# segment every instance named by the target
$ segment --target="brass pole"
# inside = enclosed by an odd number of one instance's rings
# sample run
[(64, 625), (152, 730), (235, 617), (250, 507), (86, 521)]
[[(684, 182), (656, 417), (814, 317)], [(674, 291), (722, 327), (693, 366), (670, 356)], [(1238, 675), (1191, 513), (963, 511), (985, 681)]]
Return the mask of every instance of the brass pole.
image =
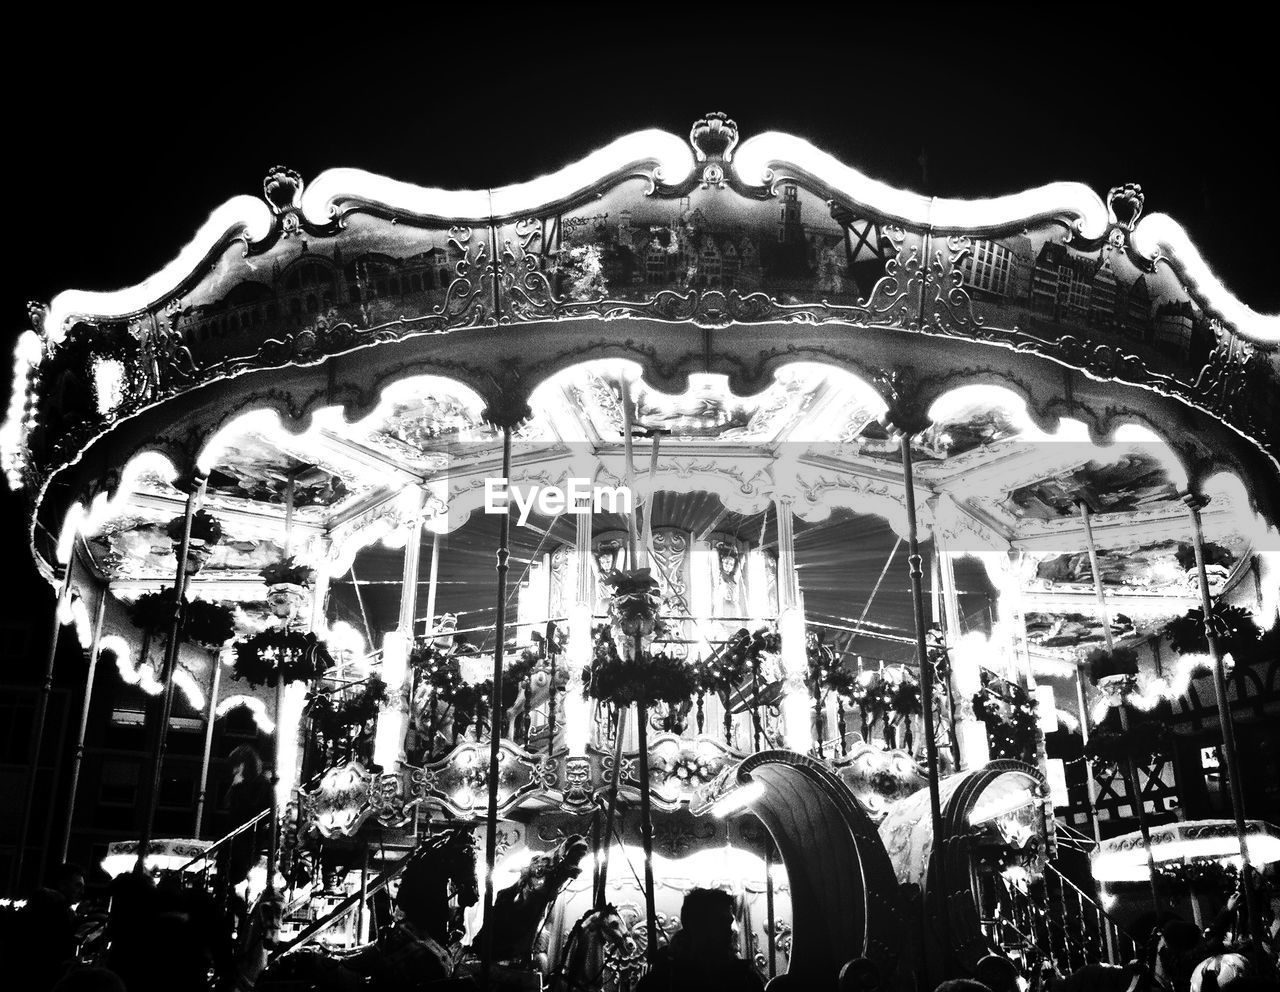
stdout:
[(1201, 509), (1209, 501), (1206, 497), (1188, 493), (1184, 497), (1193, 525), (1194, 545), (1206, 639), (1212, 661), (1212, 673), (1223, 744), (1234, 821), (1240, 849), (1242, 877), (1249, 931), (1255, 942), (1260, 940), (1261, 918), (1257, 911), (1251, 877), (1251, 864), (1248, 850), (1244, 800), (1233, 721), (1227, 699), (1224, 661), (1213, 626), (1212, 604), (1204, 554), (1204, 539)]
[[(1148, 863), (1150, 888), (1153, 911), (1158, 922), (1162, 906), (1156, 869), (1137, 767), (1131, 751), (1127, 751), (1125, 762), (1126, 780), (1133, 810), (1138, 823)], [(1104, 640), (1108, 654), (1114, 651), (1114, 643), (1111, 629), (1110, 616), (1097, 555), (1096, 545), (1092, 529), (1090, 509), (1086, 503), (1079, 501), (1079, 508), (1083, 524), (1097, 602), (1101, 616)], [(1119, 697), (1117, 708), (1123, 734), (1128, 737), (1130, 724), (1127, 700), (1123, 691)], [(1087, 717), (1082, 711), (1082, 724)]]
[(78, 732), (77, 742), (72, 761), (66, 818), (60, 850), (59, 862), (67, 861), (78, 790), (78, 785), (83, 759), (94, 684), (103, 628), (106, 603), (110, 587), (109, 581), (103, 588), (96, 615), (89, 655), (89, 664)]
[(917, 657), (920, 670), (921, 700), (929, 778), (930, 809), (933, 823), (935, 843), (941, 843), (942, 821), (939, 788), (939, 769), (933, 715), (933, 678), (927, 644), (927, 634), (922, 583), (923, 571), (919, 545), (910, 436), (904, 432), (899, 439), (903, 469), (908, 533), (908, 559), (914, 611)]
[(165, 652), (162, 676), (163, 698), (154, 751), (150, 791), (148, 795), (138, 849), (138, 855), (134, 870), (138, 874), (146, 874), (145, 860), (150, 845), (162, 779), (168, 726), (171, 716), (174, 692), (174, 678), (179, 648), (189, 555), (192, 523), (198, 503), (203, 499), (208, 475), (199, 474), (186, 501), (182, 534), (178, 549), (174, 589), (174, 611)]
[(17, 895), (29, 837), (31, 819), (36, 796), (40, 756), (43, 746), (49, 699), (52, 691), (55, 663), (61, 628), (61, 613), (70, 593), (72, 568), (75, 554), (74, 546), (64, 571), (62, 583), (54, 607), (52, 629), (44, 676), (37, 702), (31, 739), (32, 745), (31, 761), (27, 773), (26, 794), (23, 809), (22, 824), (10, 878), (11, 895)]
[(218, 651), (212, 653), (212, 663), (213, 669), (207, 710), (204, 745), (200, 778), (192, 837), (199, 838), (202, 832), (204, 812), (207, 798), (208, 778), (211, 760), (212, 742), (216, 717), (216, 710), (220, 688), (221, 664)]
[[(501, 714), (507, 591), (507, 577), (509, 569), (510, 512), (501, 515), (498, 548), (496, 554), (497, 585), (493, 673), (490, 702), (488, 797), (486, 817), (485, 871), (483, 908), (484, 936), (481, 950), (482, 972), (482, 987), (487, 988), (493, 960), (493, 936), (494, 874), (496, 861)], [(510, 490), (512, 430), (509, 424), (503, 426), (502, 478)]]

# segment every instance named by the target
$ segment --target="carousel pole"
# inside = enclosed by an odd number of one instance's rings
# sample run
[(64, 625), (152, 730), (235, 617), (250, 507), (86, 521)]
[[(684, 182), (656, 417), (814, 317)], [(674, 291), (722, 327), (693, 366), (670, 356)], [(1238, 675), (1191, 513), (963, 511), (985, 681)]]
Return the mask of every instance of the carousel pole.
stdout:
[(16, 895), (21, 882), (21, 876), (29, 835), (31, 818), (37, 789), (39, 760), (43, 744), (49, 699), (52, 691), (55, 661), (62, 623), (61, 616), (70, 593), (74, 550), (74, 546), (63, 572), (62, 581), (54, 607), (52, 629), (44, 676), (37, 704), (31, 739), (32, 745), (31, 761), (28, 768), (26, 790), (21, 829), (10, 879), (11, 894)]
[(914, 613), (917, 655), (920, 672), (921, 701), (929, 779), (929, 799), (935, 842), (940, 838), (943, 829), (939, 788), (939, 768), (933, 716), (933, 677), (927, 643), (927, 631), (922, 583), (923, 573), (919, 543), (910, 434), (903, 432), (900, 437), (900, 447), (904, 476), (905, 499), (908, 531), (908, 558)]
[[(269, 897), (275, 894), (275, 869), (280, 847), (280, 825), (281, 811), (278, 787), (281, 778), (282, 738), (284, 727), (285, 684), (283, 679), (277, 677), (274, 693), (275, 697), (275, 749), (271, 812), (269, 825), (265, 891)], [(296, 479), (290, 474), (285, 495), (285, 527), (283, 557), (287, 560), (291, 553), (292, 528), (295, 505)], [(290, 625), (295, 617), (291, 614), (285, 623)]]
[(221, 660), (218, 652), (214, 652), (212, 662), (213, 669), (207, 710), (204, 745), (192, 837), (200, 838), (202, 830), (204, 813), (207, 796), (208, 779), (211, 760), (212, 744), (220, 686), (221, 670)]
[[(616, 713), (614, 733), (615, 739), (612, 780), (610, 784), (603, 837), (603, 845), (595, 907), (602, 908), (607, 901), (606, 896), (609, 865), (620, 782), (627, 714), (630, 708), (619, 706)], [(627, 491), (634, 494), (633, 427), (633, 410), (629, 382), (624, 376), (621, 381), (621, 402), (623, 415), (624, 485)], [(632, 513), (626, 516), (628, 556), (628, 568), (638, 568), (636, 506), (633, 498)]]
[(435, 616), (438, 588), (438, 577), (441, 536), (439, 532), (432, 532), (432, 550), (429, 571), (426, 610), (426, 633), (429, 639), (435, 630)]
[[(496, 861), (501, 714), (507, 591), (507, 577), (509, 568), (510, 512), (501, 515), (498, 548), (496, 554), (497, 583), (493, 674), (490, 701), (488, 798), (486, 818), (485, 871), (483, 902), (484, 938), (481, 949), (482, 987), (488, 988), (493, 952), (493, 936), (494, 874)], [(502, 478), (505, 485), (510, 486), (512, 431), (510, 424), (503, 424)]]
[[(1149, 826), (1147, 822), (1136, 764), (1131, 754), (1127, 754), (1125, 764), (1127, 784), (1131, 799), (1131, 805), (1137, 819), (1147, 859), (1153, 911), (1158, 921), (1161, 911), (1161, 902), (1154, 858), (1152, 851)], [(1079, 507), (1083, 524), (1097, 602), (1099, 607), (1106, 650), (1109, 654), (1115, 650), (1108, 605), (1098, 562), (1096, 545), (1092, 529), (1090, 507), (1080, 500)], [(1123, 733), (1127, 736), (1130, 728), (1128, 705), (1123, 693), (1120, 693), (1117, 707)], [(1082, 727), (1088, 715), (1082, 710)], [(1087, 773), (1092, 769), (1086, 764)]]
[[(1093, 764), (1087, 753), (1089, 738), (1089, 714), (1084, 686), (1084, 676), (1081, 666), (1077, 665), (1075, 671), (1075, 684), (1080, 722), (1080, 732), (1086, 783), (1087, 814), (1095, 845), (1100, 846), (1102, 838), (1097, 811), (1097, 782), (1094, 776)], [(1109, 917), (1102, 927), (1108, 963), (1116, 963), (1115, 935)], [(1086, 505), (1080, 504), (1087, 536), (1091, 537), (1091, 526)], [(1110, 635), (1109, 617), (1104, 617), (1105, 632)], [(1092, 564), (1095, 554), (1091, 559), (1091, 566), (1096, 577), (1098, 571)], [(1101, 594), (1100, 586), (1095, 585), (1095, 591)]]
[(88, 721), (105, 614), (105, 609), (110, 587), (109, 581), (103, 588), (94, 624), (84, 698), (82, 704), (76, 747), (73, 756), (70, 777), (67, 814), (60, 849), (59, 862), (66, 862), (69, 849), (80, 774), (85, 748)]
[(1204, 495), (1188, 493), (1184, 498), (1193, 526), (1194, 545), (1205, 633), (1212, 662), (1212, 673), (1228, 777), (1233, 816), (1240, 849), (1242, 882), (1248, 920), (1248, 929), (1255, 942), (1260, 941), (1261, 919), (1257, 909), (1250, 875), (1252, 870), (1248, 849), (1244, 799), (1239, 767), (1233, 720), (1227, 698), (1224, 661), (1213, 625), (1212, 603), (1206, 568), (1201, 510), (1209, 501)]
[(182, 619), (182, 606), (185, 596), (192, 524), (197, 505), (203, 500), (208, 478), (203, 472), (197, 472), (191, 491), (187, 498), (181, 539), (177, 551), (177, 564), (174, 587), (174, 611), (165, 652), (162, 676), (163, 698), (152, 764), (151, 788), (147, 800), (134, 872), (141, 875), (146, 873), (146, 858), (150, 845), (162, 779), (168, 726), (171, 716), (175, 686), (174, 675), (177, 663)]
[[(637, 704), (638, 773), (640, 780), (640, 805), (642, 844), (643, 848), (646, 918), (647, 925), (646, 958), (652, 965), (657, 948), (657, 928), (653, 863), (653, 837), (648, 748), (648, 731), (649, 717), (647, 693), (643, 693)], [(650, 490), (644, 517), (644, 541), (640, 548), (639, 561), (643, 567), (648, 565), (648, 553), (652, 540), (653, 512), (656, 495), (653, 486), (659, 447), (659, 434), (653, 433), (650, 466)], [(637, 658), (641, 658), (641, 635), (638, 631), (634, 637), (634, 648)]]

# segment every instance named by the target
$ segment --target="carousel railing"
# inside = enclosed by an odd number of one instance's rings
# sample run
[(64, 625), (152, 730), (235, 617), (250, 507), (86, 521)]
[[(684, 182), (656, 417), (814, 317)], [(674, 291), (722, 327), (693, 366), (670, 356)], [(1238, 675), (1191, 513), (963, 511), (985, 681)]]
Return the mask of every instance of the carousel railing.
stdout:
[(234, 829), (216, 841), (207, 849), (183, 865), (179, 870), (181, 876), (195, 869), (197, 865), (204, 864), (203, 872), (207, 874), (208, 869), (216, 856), (228, 844), (238, 836), (255, 827), (272, 814), (269, 808), (262, 811), (249, 820)]
[(411, 849), (372, 880), (347, 896), (322, 917), (309, 924), (292, 939), (276, 948), (270, 956), (273, 961), (310, 943), (339, 922), (348, 914), (358, 909), (360, 905), (373, 897), (383, 890), (402, 873), (416, 853), (416, 849)]
[(1138, 956), (1138, 942), (1116, 924), (1093, 898), (1051, 864), (1046, 864), (1042, 879), (1025, 889), (1012, 888), (1005, 912), (988, 921), (988, 934), (1005, 952), (1014, 951), (1027, 958), (1036, 950), (1050, 957), (1058, 970), (1066, 974), (1092, 963), (1120, 963)]

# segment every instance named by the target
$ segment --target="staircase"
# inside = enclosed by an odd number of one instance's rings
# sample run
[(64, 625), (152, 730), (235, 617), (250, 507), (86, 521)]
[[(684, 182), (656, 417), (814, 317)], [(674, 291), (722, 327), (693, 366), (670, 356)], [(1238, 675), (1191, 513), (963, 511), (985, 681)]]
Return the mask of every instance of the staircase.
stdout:
[(1029, 963), (1038, 956), (1047, 954), (1060, 974), (1068, 974), (1090, 963), (1123, 963), (1137, 956), (1137, 942), (1111, 920), (1099, 904), (1050, 863), (1046, 865), (1042, 879), (1032, 883), (1024, 890), (1013, 887), (1010, 898), (1001, 901), (994, 919), (983, 921), (989, 936), (1005, 953)]

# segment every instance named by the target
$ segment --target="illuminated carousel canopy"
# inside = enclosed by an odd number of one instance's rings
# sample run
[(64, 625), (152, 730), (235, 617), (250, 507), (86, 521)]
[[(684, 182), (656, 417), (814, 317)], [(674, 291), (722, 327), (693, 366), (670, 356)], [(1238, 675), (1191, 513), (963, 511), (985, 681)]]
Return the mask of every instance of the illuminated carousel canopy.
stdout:
[[(655, 131), (632, 134), (549, 177), (486, 192), (445, 192), (339, 168), (308, 184), (287, 168), (272, 169), (260, 197), (240, 196), (220, 207), (173, 263), (140, 284), (114, 293), (67, 292), (32, 310), (33, 328), (17, 346), (15, 387), (1, 441), (7, 476), (32, 494), (33, 519), (57, 536), (71, 507), (116, 490), (125, 461), (141, 450), (162, 452), (185, 478), (216, 431), (245, 409), (275, 409), (296, 434), (337, 408), (348, 425), (379, 407), (385, 385), (415, 373), (448, 376), (480, 400), (470, 416), (502, 422), (521, 418), (537, 385), (570, 364), (610, 356), (637, 362), (655, 389), (684, 394), (694, 373), (721, 373), (740, 396), (758, 394), (788, 362), (819, 361), (854, 372), (880, 396), (886, 421), (913, 434), (928, 426), (932, 402), (961, 382), (1002, 384), (1023, 397), (1041, 428), (1078, 418), (1092, 439), (1105, 440), (1126, 423), (1146, 425), (1173, 447), (1193, 487), (1223, 469), (1253, 480), (1248, 499), (1265, 511), (1274, 500), (1277, 462), (1274, 403), (1280, 318), (1254, 313), (1226, 292), (1174, 220), (1145, 212), (1139, 187), (1118, 186), (1103, 200), (1084, 186), (1062, 183), (983, 201), (939, 200), (885, 187), (793, 137), (769, 132), (741, 142), (733, 121), (709, 114), (683, 139)], [(314, 452), (288, 467), (301, 472), (319, 505), (360, 499)], [(220, 478), (239, 495), (267, 495), (272, 487), (249, 459)], [(1052, 493), (1029, 491), (1014, 500), (1037, 513), (1059, 513)], [(390, 469), (404, 479), (433, 471), (409, 457)], [(361, 449), (367, 468), (386, 452)]]
[[(8, 480), (30, 495), (32, 550), (89, 644), (86, 586), (110, 584), (99, 632), (127, 683), (158, 692), (157, 670), (129, 607), (175, 582), (175, 523), (199, 501), (221, 532), (186, 585), (188, 597), (230, 606), (237, 636), (326, 637), (334, 665), (267, 693), (258, 679), (217, 700), (218, 660), (202, 647), (173, 647), (174, 681), (194, 707), (244, 707), (279, 740), (280, 801), (296, 801), (300, 823), (326, 839), (350, 837), (372, 820), (393, 831), (434, 813), (460, 819), (588, 815), (606, 796), (653, 806), (673, 822), (722, 802), (752, 803), (774, 836), (797, 894), (797, 971), (830, 977), (850, 946), (892, 968), (899, 957), (899, 882), (942, 895), (923, 853), (938, 844), (965, 897), (929, 912), (968, 960), (983, 954), (973, 850), (1052, 846), (1042, 769), (988, 758), (981, 719), (1034, 730), (1026, 761), (1045, 762), (1031, 674), (1074, 675), (1092, 647), (1158, 642), (1165, 623), (1201, 604), (1199, 549), (1210, 594), (1233, 593), (1252, 574), (1261, 615), (1275, 608), (1280, 318), (1254, 313), (1227, 293), (1172, 219), (1147, 215), (1138, 186), (1095, 192), (1067, 182), (984, 201), (939, 200), (888, 188), (786, 134), (741, 139), (733, 120), (711, 113), (684, 138), (652, 131), (630, 135), (554, 175), (497, 190), (446, 192), (339, 168), (306, 183), (286, 167), (269, 171), (261, 195), (229, 200), (163, 271), (119, 293), (66, 292), (31, 312), (0, 447)], [(731, 685), (704, 729), (705, 670), (695, 713), (667, 704), (653, 738), (610, 737), (608, 710), (632, 699), (587, 699), (583, 670), (596, 661), (590, 628), (610, 608), (603, 580), (624, 561), (629, 512), (605, 496), (629, 485), (644, 504), (648, 556), (683, 664), (715, 660), (734, 628), (777, 624), (770, 675)], [(920, 657), (946, 649), (947, 751), (931, 780), (912, 729), (923, 712)], [(524, 704), (523, 741), (505, 700), (491, 760), (485, 679), (500, 636)], [(337, 723), (347, 751), (296, 753), (304, 707)], [(588, 519), (523, 495), (571, 487), (577, 478), (591, 483), (598, 502)], [(927, 539), (940, 642), (925, 647), (916, 523)], [(493, 549), (511, 553), (506, 628), (495, 622)], [(1196, 667), (1143, 683), (1131, 701), (1182, 694)], [(804, 852), (813, 833), (838, 838), (839, 878)], [(561, 713), (551, 622), (568, 628)], [(518, 505), (505, 518), (485, 505), (503, 475)], [(1192, 542), (1187, 497), (1202, 495), (1205, 540)], [(925, 785), (945, 776), (935, 830)], [(544, 692), (542, 738), (532, 731), (535, 689)], [(843, 706), (860, 698), (861, 730)], [(902, 580), (910, 553), (916, 597)]]

